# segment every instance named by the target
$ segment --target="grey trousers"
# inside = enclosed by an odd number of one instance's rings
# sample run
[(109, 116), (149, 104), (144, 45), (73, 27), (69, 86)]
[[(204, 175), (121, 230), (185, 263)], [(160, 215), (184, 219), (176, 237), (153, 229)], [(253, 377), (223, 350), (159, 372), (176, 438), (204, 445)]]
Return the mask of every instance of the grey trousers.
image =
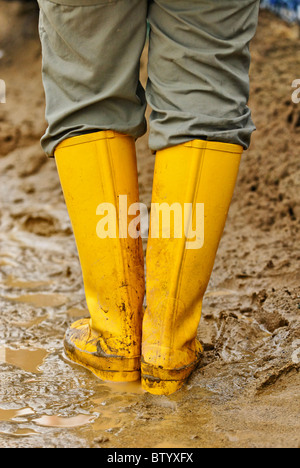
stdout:
[[(242, 145), (245, 150), (249, 147), (251, 135), (255, 129), (247, 103), (249, 96), (249, 71), (250, 59), (249, 44), (256, 31), (259, 7), (259, 0), (39, 0), (40, 10), (40, 31), (43, 59), (42, 74), (46, 97), (46, 118), (49, 126), (41, 141), (47, 155), (52, 156), (57, 145), (65, 139), (82, 134), (104, 130), (112, 130), (138, 138), (146, 132), (145, 110), (147, 101), (151, 109), (149, 147), (155, 151), (196, 139), (202, 139)], [(148, 82), (145, 92), (139, 81), (140, 58), (146, 41), (147, 19), (150, 24)]]

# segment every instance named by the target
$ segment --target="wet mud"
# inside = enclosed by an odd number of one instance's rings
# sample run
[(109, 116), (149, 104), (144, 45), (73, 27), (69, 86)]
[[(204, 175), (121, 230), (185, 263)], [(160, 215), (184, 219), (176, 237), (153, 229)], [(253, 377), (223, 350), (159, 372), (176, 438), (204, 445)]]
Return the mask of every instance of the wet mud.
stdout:
[[(257, 129), (251, 148), (244, 156), (229, 217), (205, 300), (199, 336), (205, 350), (203, 361), (184, 388), (171, 397), (157, 397), (144, 393), (138, 384), (112, 384), (100, 381), (86, 370), (67, 361), (63, 354), (62, 341), (66, 328), (75, 319), (87, 316), (81, 273), (75, 245), (54, 162), (45, 158), (40, 148), (39, 139), (45, 129), (40, 46), (36, 30), (37, 13), (16, 3), (0, 2), (0, 76), (7, 84), (7, 103), (0, 105), (0, 396), (0, 447), (32, 447), (115, 447), (187, 448), (202, 447), (300, 447), (299, 389), (300, 335), (299, 319), (300, 305), (300, 106), (292, 102), (292, 81), (300, 77), (299, 32), (297, 26), (288, 26), (268, 12), (261, 13), (258, 33), (252, 45), (251, 90), (251, 105)], [(146, 136), (137, 143), (140, 179), (141, 201), (150, 206), (154, 157), (148, 149)], [(142, 79), (146, 79), (146, 50), (142, 65)]]

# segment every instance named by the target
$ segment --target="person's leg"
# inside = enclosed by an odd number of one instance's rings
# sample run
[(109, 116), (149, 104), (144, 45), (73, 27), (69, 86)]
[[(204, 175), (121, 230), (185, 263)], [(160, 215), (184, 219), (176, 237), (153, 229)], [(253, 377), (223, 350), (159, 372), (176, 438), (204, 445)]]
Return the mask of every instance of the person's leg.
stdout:
[(151, 26), (149, 54), (149, 80), (147, 88), (147, 99), (152, 109), (150, 135), (150, 147), (154, 150), (159, 150), (198, 138), (235, 144), (248, 148), (251, 134), (254, 128), (247, 103), (249, 95), (249, 68), (250, 62), (249, 43), (256, 31), (259, 6), (259, 0), (152, 0), (149, 12), (149, 21)]
[[(102, 379), (116, 381), (130, 381), (138, 379), (140, 374), (141, 335), (144, 289), (144, 270), (141, 238), (133, 239), (119, 232), (129, 227), (118, 224), (121, 195), (126, 196), (128, 205), (139, 202), (137, 169), (134, 139), (145, 131), (145, 105), (144, 94), (139, 83), (139, 63), (146, 36), (146, 22), (147, 0), (40, 0), (41, 16), (40, 29), (43, 53), (43, 77), (47, 103), (46, 114), (49, 126), (42, 142), (46, 154), (55, 157), (59, 175), (74, 233), (82, 269), (87, 303), (91, 318), (77, 321), (68, 330), (65, 337), (65, 352), (70, 359), (88, 368)], [(105, 226), (105, 217), (108, 213), (107, 221), (112, 225)]]
[[(141, 238), (134, 239), (128, 236), (128, 229), (131, 218), (125, 218), (127, 213), (119, 199), (126, 195), (128, 207), (139, 202), (138, 178), (135, 151), (135, 144), (132, 138), (110, 131), (101, 132), (75, 137), (66, 140), (58, 146), (55, 152), (55, 158), (63, 190), (77, 245), (83, 276), (87, 303), (91, 318), (75, 322), (65, 335), (65, 352), (70, 359), (87, 367), (104, 380), (121, 381), (133, 381), (139, 378), (141, 347), (141, 337), (144, 293), (144, 262)], [(119, 224), (119, 211), (122, 216)]]
[[(151, 119), (150, 146), (157, 151), (153, 188), (153, 206), (163, 208), (166, 204), (175, 211), (172, 226), (177, 233), (171, 231), (169, 239), (162, 238), (165, 230), (159, 229), (159, 236), (153, 236), (153, 216), (147, 251), (147, 306), (143, 323), (142, 366), (142, 385), (150, 393), (169, 394), (180, 388), (196, 366), (201, 356), (202, 349), (196, 338), (200, 319), (203, 299), (211, 274), (233, 194), (243, 148), (248, 148), (251, 133), (254, 129), (247, 106), (248, 93), (249, 43), (256, 29), (259, 0), (154, 0), (149, 11), (151, 28), (150, 45), (148, 98), (153, 111)], [(182, 223), (177, 219), (179, 206), (184, 219)], [(185, 211), (185, 205), (193, 208), (191, 213)], [(182, 226), (181, 237), (177, 232)]]
[(40, 10), (40, 32), (43, 59), (42, 72), (46, 98), (46, 116), (48, 128), (42, 139), (42, 145), (48, 156), (53, 156), (55, 148), (61, 141), (74, 136), (104, 130), (111, 130), (137, 138), (146, 132), (146, 123), (144, 114), (146, 105), (144, 91), (139, 81), (140, 58), (146, 39), (146, 25), (147, 0), (39, 0)]

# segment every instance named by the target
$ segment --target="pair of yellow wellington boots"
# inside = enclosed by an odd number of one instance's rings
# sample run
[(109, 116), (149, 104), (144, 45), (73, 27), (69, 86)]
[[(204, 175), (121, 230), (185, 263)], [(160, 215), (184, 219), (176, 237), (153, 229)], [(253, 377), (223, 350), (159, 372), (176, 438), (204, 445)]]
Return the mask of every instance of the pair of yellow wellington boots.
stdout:
[(235, 145), (197, 140), (157, 152), (153, 187), (152, 210), (146, 262), (146, 309), (142, 309), (145, 289), (142, 241), (138, 231), (132, 236), (133, 215), (121, 213), (121, 197), (126, 197), (128, 207), (139, 207), (139, 194), (135, 142), (131, 137), (110, 131), (104, 131), (67, 139), (57, 147), (55, 155), (59, 175), (74, 233), (80, 260), (90, 318), (76, 321), (65, 334), (65, 353), (71, 360), (86, 367), (103, 380), (121, 382), (141, 380), (143, 388), (150, 393), (168, 395), (178, 390), (188, 378), (201, 359), (202, 348), (197, 339), (197, 330), (200, 321), (203, 297), (211, 275), (217, 250), (225, 224), (236, 181), (243, 148)]

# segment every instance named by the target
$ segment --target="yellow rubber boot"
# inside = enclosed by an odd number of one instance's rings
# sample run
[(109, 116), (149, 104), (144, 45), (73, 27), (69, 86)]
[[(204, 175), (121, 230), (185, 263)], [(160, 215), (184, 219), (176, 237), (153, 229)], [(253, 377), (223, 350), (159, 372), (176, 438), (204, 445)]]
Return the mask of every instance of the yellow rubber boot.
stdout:
[[(87, 303), (91, 318), (80, 320), (74, 323), (65, 335), (65, 353), (71, 360), (86, 367), (103, 380), (121, 382), (134, 381), (140, 378), (141, 337), (144, 289), (144, 265), (141, 238), (134, 239), (126, 234), (130, 217), (122, 227), (119, 222), (119, 197), (126, 195), (128, 204), (137, 203), (139, 198), (135, 145), (133, 138), (110, 131), (104, 131), (71, 138), (59, 145), (55, 153), (56, 162), (66, 203), (73, 228), (82, 269)], [(105, 232), (98, 227), (107, 223), (106, 229), (110, 237), (105, 237)]]
[[(202, 353), (202, 348), (196, 337), (201, 315), (203, 297), (210, 279), (218, 247), (224, 228), (238, 173), (242, 151), (241, 146), (196, 140), (191, 142), (161, 151), (157, 153), (154, 178), (151, 223), (147, 252), (147, 304), (143, 324), (142, 362), (141, 368), (143, 388), (153, 394), (171, 394), (180, 388), (198, 364)], [(168, 206), (175, 213), (170, 224), (163, 221)]]

